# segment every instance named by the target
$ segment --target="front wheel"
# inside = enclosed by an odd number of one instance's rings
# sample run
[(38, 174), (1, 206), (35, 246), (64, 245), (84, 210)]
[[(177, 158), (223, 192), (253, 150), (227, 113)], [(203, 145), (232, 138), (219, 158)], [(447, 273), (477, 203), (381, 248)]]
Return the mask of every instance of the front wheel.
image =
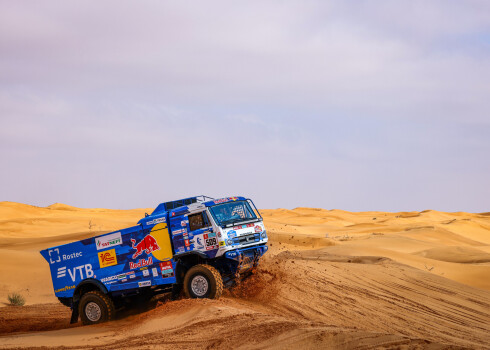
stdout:
[(184, 280), (184, 289), (185, 293), (188, 298), (204, 298), (217, 299), (221, 296), (223, 289), (223, 281), (219, 272), (213, 267), (209, 265), (200, 264), (192, 267), (186, 274)]
[(99, 291), (89, 291), (82, 296), (79, 305), (79, 312), (81, 320), (83, 325), (88, 325), (105, 322), (110, 320), (114, 317), (115, 311), (114, 303), (110, 297), (103, 293)]

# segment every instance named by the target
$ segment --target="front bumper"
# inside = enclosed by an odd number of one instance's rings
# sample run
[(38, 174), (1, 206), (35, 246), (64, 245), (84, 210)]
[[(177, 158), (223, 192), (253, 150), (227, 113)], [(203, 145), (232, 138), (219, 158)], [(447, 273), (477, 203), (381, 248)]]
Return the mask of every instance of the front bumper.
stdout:
[(225, 258), (236, 261), (238, 264), (236, 268), (236, 273), (242, 273), (247, 271), (251, 269), (257, 265), (260, 258), (268, 249), (268, 245), (257, 246), (248, 248), (232, 250), (225, 253)]

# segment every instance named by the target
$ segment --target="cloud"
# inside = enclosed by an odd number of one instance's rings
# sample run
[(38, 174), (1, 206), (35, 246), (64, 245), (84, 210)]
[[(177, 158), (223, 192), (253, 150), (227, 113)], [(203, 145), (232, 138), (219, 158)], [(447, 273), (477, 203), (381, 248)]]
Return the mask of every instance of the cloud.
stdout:
[[(412, 1), (408, 2), (370, 1), (205, 2), (150, 2), (110, 1), (76, 4), (59, 1), (37, 2), (19, 1), (0, 5), (0, 160), (10, 168), (0, 176), (6, 199), (48, 204), (59, 200), (82, 206), (134, 207), (198, 192), (219, 195), (242, 193), (256, 197), (262, 207), (307, 205), (351, 209), (413, 209), (431, 207), (449, 210), (486, 210), (488, 193), (483, 184), (490, 171), (483, 160), (489, 148), (488, 85), (490, 78), (490, 7), (486, 1)], [(444, 195), (463, 185), (469, 193), (462, 202)], [(84, 181), (88, 184), (82, 190), (76, 187)], [(417, 187), (424, 180), (428, 186)]]

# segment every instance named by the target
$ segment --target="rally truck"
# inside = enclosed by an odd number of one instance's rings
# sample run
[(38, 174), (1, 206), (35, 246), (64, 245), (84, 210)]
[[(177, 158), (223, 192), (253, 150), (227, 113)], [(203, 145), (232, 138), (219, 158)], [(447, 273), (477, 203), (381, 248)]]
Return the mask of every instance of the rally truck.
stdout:
[(216, 199), (205, 196), (197, 196), (159, 204), (150, 215), (146, 214), (135, 226), (40, 251), (49, 264), (55, 294), (59, 301), (72, 309), (71, 323), (77, 323), (79, 316), (83, 324), (93, 324), (107, 321), (113, 318), (117, 310), (129, 302), (146, 300), (160, 293), (172, 293), (173, 297), (184, 293), (189, 298), (219, 298), (224, 287), (231, 285), (254, 271), (262, 255), (268, 250), (267, 243), (268, 239), (261, 215), (251, 200), (243, 197), (231, 197)]

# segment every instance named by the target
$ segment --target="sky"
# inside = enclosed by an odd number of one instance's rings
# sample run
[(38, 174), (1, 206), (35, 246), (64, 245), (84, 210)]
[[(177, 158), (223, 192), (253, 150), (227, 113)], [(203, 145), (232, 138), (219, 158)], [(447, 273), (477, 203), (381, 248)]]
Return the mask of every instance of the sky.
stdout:
[(253, 199), (258, 208), (318, 207), (327, 209), (401, 211), (426, 210), (490, 212), (490, 1), (413, 0), (407, 1), (183, 1), (0, 1), (0, 200), (46, 206), (56, 202), (87, 208), (151, 208), (162, 202), (202, 194), (217, 198), (240, 195)]

